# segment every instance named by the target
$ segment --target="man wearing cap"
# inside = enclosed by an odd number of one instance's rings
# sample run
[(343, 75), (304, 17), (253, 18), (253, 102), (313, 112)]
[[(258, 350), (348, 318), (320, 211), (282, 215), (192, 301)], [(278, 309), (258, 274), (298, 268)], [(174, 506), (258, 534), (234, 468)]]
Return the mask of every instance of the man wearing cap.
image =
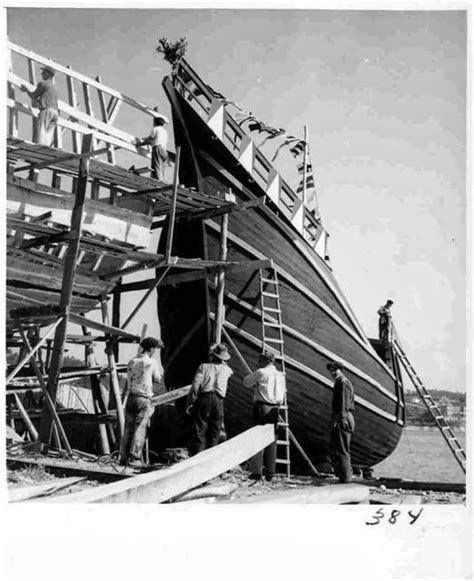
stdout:
[(284, 375), (275, 368), (275, 355), (269, 351), (263, 351), (259, 358), (258, 369), (244, 377), (243, 381), (244, 387), (254, 387), (253, 425), (273, 424), (275, 429), (275, 441), (250, 459), (250, 479), (260, 480), (264, 470), (266, 480), (271, 481), (275, 473), (277, 428), (279, 413), (279, 407), (283, 402), (286, 389)]
[(341, 483), (346, 483), (350, 481), (352, 473), (351, 467), (350, 448), (350, 444), (351, 436), (354, 430), (355, 424), (354, 418), (352, 412), (354, 408), (354, 391), (351, 383), (343, 373), (343, 368), (341, 364), (336, 362), (330, 362), (327, 367), (335, 381), (333, 389), (332, 409), (330, 443), (330, 455), (335, 473)]
[(121, 442), (119, 464), (141, 467), (141, 457), (146, 435), (147, 424), (153, 412), (151, 401), (153, 394), (153, 383), (160, 383), (163, 375), (156, 360), (152, 358), (157, 348), (163, 348), (163, 342), (152, 337), (147, 337), (140, 342), (141, 353), (129, 361), (127, 372), (127, 385), (124, 396), (126, 400), (125, 411), (125, 425), (123, 437)]
[(200, 365), (195, 375), (187, 401), (187, 410), (193, 421), (191, 441), (188, 449), (191, 456), (218, 444), (220, 435), (224, 420), (224, 404), (228, 383), (233, 371), (227, 363), (230, 357), (226, 343), (222, 343), (211, 348), (210, 361)]
[(391, 330), (392, 326), (391, 317), (391, 309), (393, 302), (390, 298), (386, 303), (386, 304), (380, 307), (378, 311), (379, 319), (379, 337), (381, 341), (388, 342), (391, 337)]
[(135, 142), (137, 146), (144, 145), (151, 145), (151, 177), (160, 181), (164, 181), (164, 174), (165, 164), (168, 159), (167, 147), (168, 141), (168, 134), (164, 126), (166, 119), (157, 113), (158, 109), (156, 106), (154, 110), (156, 114), (153, 121), (153, 126), (150, 135), (143, 139), (139, 139)]
[(41, 75), (43, 80), (38, 83), (35, 90), (31, 92), (24, 84), (19, 89), (27, 94), (32, 100), (32, 106), (39, 108), (39, 114), (35, 121), (33, 140), (36, 143), (43, 145), (51, 146), (53, 142), (55, 129), (57, 124), (58, 116), (58, 96), (56, 87), (53, 81), (55, 70), (49, 66), (41, 67)]

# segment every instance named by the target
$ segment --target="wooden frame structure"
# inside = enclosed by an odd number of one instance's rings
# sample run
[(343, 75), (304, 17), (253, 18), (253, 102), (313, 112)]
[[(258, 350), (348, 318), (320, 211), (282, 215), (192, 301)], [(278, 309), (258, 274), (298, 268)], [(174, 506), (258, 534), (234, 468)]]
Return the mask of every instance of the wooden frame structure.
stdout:
[[(157, 115), (152, 109), (102, 84), (99, 77), (92, 79), (9, 42), (7, 172), (7, 311), (7, 347), (21, 347), (16, 364), (6, 378), (10, 426), (15, 427), (15, 417), (22, 420), (29, 440), (39, 443), (42, 450), (48, 450), (52, 443), (70, 457), (75, 454), (63, 424), (69, 410), (58, 410), (58, 394), (62, 384), (72, 379), (89, 379), (92, 396), (92, 413), (75, 414), (76, 421), (97, 425), (98, 447), (102, 454), (109, 454), (118, 448), (125, 427), (119, 375), (126, 367), (118, 362), (120, 342), (138, 342), (140, 337), (126, 330), (152, 293), (162, 286), (215, 277), (216, 290), (213, 339), (220, 343), (224, 332), (225, 273), (234, 269), (256, 270), (268, 267), (270, 262), (265, 259), (234, 262), (227, 260), (227, 226), (229, 213), (260, 207), (266, 203), (265, 198), (239, 204), (231, 191), (212, 195), (182, 186), (179, 182), (180, 147), (170, 158), (174, 163), (172, 184), (144, 176), (146, 170), (125, 169), (123, 164), (130, 154), (149, 159), (149, 149), (136, 146), (137, 137), (115, 126), (120, 107), (126, 106), (145, 116)], [(53, 147), (36, 144), (31, 140), (38, 111), (17, 90), (22, 87), (34, 89), (37, 69), (46, 64), (55, 70), (59, 93), (59, 117)], [(220, 218), (220, 255), (218, 260), (183, 258), (172, 255), (174, 226), (177, 220), (206, 220)], [(63, 368), (64, 351), (68, 343), (85, 345), (85, 366), (71, 373)], [(21, 398), (32, 391), (42, 393), (43, 403), (39, 425), (35, 424)], [(166, 230), (166, 245), (163, 255), (147, 251), (152, 231), (164, 226)], [(120, 306), (122, 293), (146, 290), (130, 314), (123, 320)], [(181, 398), (190, 390), (188, 386), (154, 399), (155, 406)], [(104, 342), (106, 355), (106, 367), (95, 364), (94, 342)], [(125, 278), (145, 270), (155, 270), (155, 276), (142, 281), (124, 282)], [(74, 89), (80, 83), (84, 105), (79, 103)], [(80, 325), (82, 336), (70, 332), (69, 324)], [(100, 379), (108, 376), (109, 389), (104, 390)], [(87, 313), (100, 312), (101, 321)], [(94, 102), (99, 105), (100, 115), (96, 116)], [(34, 375), (24, 375), (29, 365)], [(28, 77), (21, 77), (21, 63)], [(61, 94), (59, 77), (66, 91)], [(181, 344), (191, 339), (186, 335)], [(23, 121), (32, 118), (32, 125)]]

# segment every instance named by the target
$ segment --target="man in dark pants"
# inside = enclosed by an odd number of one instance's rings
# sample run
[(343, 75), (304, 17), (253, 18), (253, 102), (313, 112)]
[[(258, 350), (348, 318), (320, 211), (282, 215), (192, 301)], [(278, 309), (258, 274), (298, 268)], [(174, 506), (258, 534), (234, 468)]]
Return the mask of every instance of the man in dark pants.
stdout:
[(220, 435), (224, 420), (224, 399), (226, 394), (228, 382), (233, 373), (227, 362), (231, 358), (226, 344), (222, 343), (211, 349), (210, 362), (200, 365), (195, 375), (190, 392), (188, 396), (187, 410), (193, 421), (192, 430), (192, 435), (189, 447), (190, 456), (195, 455), (207, 448), (213, 447), (218, 444)]
[(378, 310), (379, 320), (379, 338), (381, 341), (388, 342), (391, 338), (391, 328), (392, 324), (391, 319), (391, 308), (394, 302), (390, 299), (387, 300), (385, 305), (381, 306)]
[(272, 352), (264, 351), (260, 356), (258, 369), (244, 377), (243, 381), (244, 387), (255, 387), (254, 396), (253, 425), (273, 424), (275, 429), (275, 441), (250, 459), (250, 479), (260, 480), (264, 470), (266, 480), (271, 481), (275, 473), (277, 424), (279, 415), (279, 406), (283, 403), (285, 392), (285, 382), (283, 374), (275, 368), (275, 356)]
[(152, 337), (147, 337), (140, 342), (141, 353), (129, 362), (128, 367), (127, 387), (124, 395), (125, 405), (125, 423), (124, 432), (121, 443), (119, 464), (124, 465), (129, 465), (133, 467), (141, 467), (141, 456), (146, 437), (147, 424), (153, 412), (151, 401), (153, 394), (153, 383), (159, 383), (162, 379), (162, 374), (157, 361), (152, 357), (157, 348), (162, 348), (164, 343)]
[(330, 455), (332, 464), (336, 475), (341, 483), (346, 483), (350, 481), (352, 473), (351, 467), (350, 448), (350, 444), (351, 436), (354, 430), (355, 424), (354, 418), (352, 412), (354, 408), (354, 391), (352, 385), (343, 373), (343, 369), (342, 365), (336, 362), (330, 362), (327, 367), (335, 381), (333, 389), (330, 446)]

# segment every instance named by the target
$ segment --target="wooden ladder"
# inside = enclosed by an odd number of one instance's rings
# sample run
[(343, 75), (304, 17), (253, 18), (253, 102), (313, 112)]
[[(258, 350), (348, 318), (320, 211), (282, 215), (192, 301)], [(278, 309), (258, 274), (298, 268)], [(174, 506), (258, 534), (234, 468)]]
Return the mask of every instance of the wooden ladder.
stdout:
[[(263, 349), (268, 350), (274, 353), (276, 361), (280, 363), (282, 371), (285, 375), (284, 344), (278, 279), (276, 270), (272, 266), (267, 269), (268, 273), (266, 276), (261, 268), (260, 271), (260, 289), (262, 332)], [(279, 408), (279, 417), (277, 427), (277, 438), (276, 463), (277, 467), (281, 465), (288, 478), (291, 474), (290, 453), (290, 432), (289, 427), (287, 398), (285, 393), (284, 401)]]
[(429, 393), (421, 379), (411, 364), (406, 354), (392, 325), (393, 331), (393, 345), (396, 352), (415, 388), (421, 397), (423, 401), (448, 445), (454, 456), (464, 473), (466, 473), (466, 454), (446, 420), (437, 404)]

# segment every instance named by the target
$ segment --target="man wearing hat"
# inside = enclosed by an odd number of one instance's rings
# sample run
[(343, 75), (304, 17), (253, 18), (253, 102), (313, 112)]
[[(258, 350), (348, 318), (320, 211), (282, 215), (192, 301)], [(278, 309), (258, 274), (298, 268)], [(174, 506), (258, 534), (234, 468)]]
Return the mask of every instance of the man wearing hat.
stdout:
[(168, 141), (168, 134), (163, 125), (168, 122), (164, 117), (158, 114), (158, 107), (154, 108), (155, 113), (151, 132), (149, 136), (143, 139), (139, 139), (135, 142), (137, 146), (144, 145), (151, 145), (151, 177), (160, 181), (164, 181), (165, 173), (164, 171), (166, 163), (168, 159), (167, 147)]
[(386, 304), (380, 307), (378, 311), (379, 319), (379, 337), (381, 341), (388, 342), (391, 338), (391, 331), (392, 327), (391, 316), (391, 309), (393, 302), (390, 298), (386, 303)]
[(227, 363), (230, 357), (226, 343), (222, 343), (211, 348), (210, 361), (200, 365), (195, 375), (187, 401), (187, 410), (193, 421), (191, 442), (188, 450), (191, 456), (218, 444), (220, 435), (224, 420), (224, 404), (228, 383), (233, 371)]
[(41, 75), (43, 80), (38, 83), (35, 90), (31, 92), (24, 84), (19, 89), (27, 94), (32, 100), (32, 106), (39, 108), (39, 114), (35, 121), (33, 140), (36, 143), (43, 145), (51, 146), (53, 142), (55, 129), (57, 124), (58, 116), (58, 96), (56, 87), (53, 81), (55, 70), (49, 66), (45, 66), (41, 68)]
[(336, 475), (341, 483), (346, 483), (350, 481), (352, 473), (351, 467), (350, 448), (350, 444), (351, 436), (354, 430), (355, 424), (354, 418), (352, 412), (354, 408), (354, 391), (351, 383), (343, 373), (343, 366), (337, 362), (332, 362), (327, 365), (327, 369), (335, 380), (333, 391), (330, 442), (330, 458)]
[(127, 371), (127, 385), (124, 394), (124, 401), (126, 398), (125, 413), (125, 425), (123, 437), (121, 442), (119, 464), (128, 465), (140, 468), (142, 452), (145, 441), (148, 422), (153, 412), (151, 401), (153, 394), (153, 383), (161, 382), (163, 374), (156, 359), (151, 358), (157, 349), (164, 347), (163, 342), (152, 337), (147, 337), (141, 341), (140, 346), (141, 350), (140, 354), (130, 360)]
[(270, 482), (275, 473), (277, 425), (279, 414), (279, 407), (283, 402), (286, 389), (284, 375), (275, 368), (275, 354), (265, 350), (260, 355), (258, 364), (260, 368), (244, 377), (243, 381), (244, 387), (254, 387), (253, 425), (273, 424), (275, 429), (275, 441), (250, 459), (250, 478), (258, 480), (262, 478), (263, 469), (265, 472), (265, 478)]

